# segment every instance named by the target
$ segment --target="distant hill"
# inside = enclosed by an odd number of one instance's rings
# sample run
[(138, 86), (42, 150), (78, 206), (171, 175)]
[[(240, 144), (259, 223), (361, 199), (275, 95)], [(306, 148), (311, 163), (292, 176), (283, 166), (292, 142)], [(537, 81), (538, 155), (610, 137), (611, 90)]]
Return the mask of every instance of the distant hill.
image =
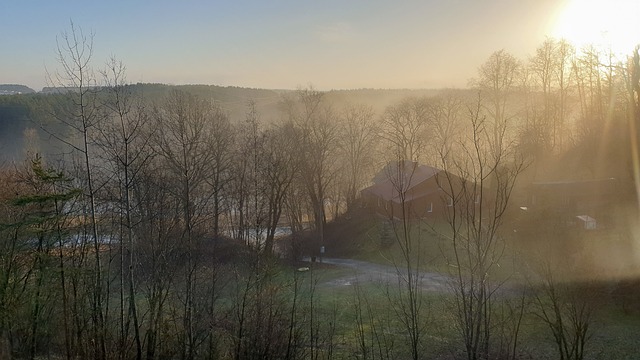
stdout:
[(326, 98), (335, 108), (340, 108), (350, 104), (366, 105), (371, 106), (376, 114), (381, 115), (388, 106), (397, 104), (406, 98), (411, 98), (432, 97), (441, 93), (446, 90), (440, 89), (356, 89), (352, 90), (334, 90), (330, 91), (326, 94)]
[[(213, 101), (220, 105), (228, 114), (232, 122), (244, 121), (248, 108), (249, 101), (253, 101), (262, 120), (268, 122), (275, 121), (282, 116), (280, 105), (285, 95), (294, 93), (296, 90), (281, 90), (248, 88), (232, 86), (204, 85), (172, 85), (153, 83), (138, 83), (130, 85), (134, 93), (138, 93), (149, 103), (160, 102), (173, 90), (179, 90), (191, 93), (205, 99)], [(408, 97), (428, 97), (435, 96), (444, 91), (466, 93), (467, 89), (450, 90), (442, 89), (422, 89), (418, 90), (406, 89), (355, 89), (351, 90), (332, 90), (326, 92), (325, 98), (334, 108), (339, 109), (349, 104), (367, 105), (372, 107), (377, 114), (382, 114), (386, 107), (395, 104)], [(45, 87), (39, 94), (48, 95), (64, 93), (75, 89), (66, 88)]]
[(0, 95), (9, 95), (26, 94), (35, 93), (35, 90), (32, 89), (24, 85), (14, 84), (0, 84)]
[(221, 106), (228, 114), (232, 122), (243, 121), (246, 116), (249, 101), (253, 101), (262, 119), (266, 121), (270, 121), (279, 116), (278, 105), (282, 98), (281, 91), (265, 89), (247, 88), (231, 86), (203, 85), (173, 85), (159, 84), (139, 83), (132, 86), (135, 92), (139, 93), (148, 101), (154, 102), (161, 101), (173, 90), (179, 90), (191, 93), (201, 98), (213, 101)]
[[(281, 105), (284, 96), (293, 94), (296, 90), (282, 90), (247, 88), (231, 86), (203, 85), (174, 85), (142, 83), (131, 85), (135, 92), (141, 94), (146, 100), (151, 102), (160, 101), (173, 90), (179, 90), (191, 93), (205, 99), (209, 99), (219, 104), (229, 115), (232, 122), (244, 121), (249, 101), (253, 101), (262, 120), (266, 122), (277, 121), (279, 117), (283, 116)], [(431, 97), (446, 92), (456, 92), (460, 94), (470, 93), (468, 89), (356, 89), (351, 90), (333, 90), (325, 92), (325, 100), (337, 110), (349, 104), (367, 105), (372, 107), (375, 113), (379, 115), (383, 113), (386, 107), (393, 105), (408, 97)]]
[[(22, 85), (0, 85), (0, 94), (11, 94), (15, 96), (0, 96), (0, 161), (19, 158), (22, 154), (24, 132), (29, 128), (40, 129), (40, 124), (44, 124), (49, 128), (56, 126), (56, 131), (62, 134), (68, 131), (52, 115), (56, 110), (72, 105), (65, 93), (77, 90), (68, 88), (54, 87), (47, 87), (36, 93), (31, 89)], [(295, 96), (294, 90), (278, 90), (209, 85), (174, 85), (143, 83), (129, 85), (133, 93), (139, 94), (148, 104), (160, 104), (174, 90), (189, 92), (202, 98), (219, 104), (229, 116), (230, 120), (235, 123), (243, 121), (246, 117), (249, 102), (253, 100), (261, 120), (265, 123), (278, 122), (283, 115), (282, 103), (285, 96)], [(403, 99), (409, 97), (425, 97), (435, 96), (444, 91), (466, 93), (471, 90), (436, 90), (380, 89), (357, 89), (353, 90), (336, 90), (326, 92), (325, 99), (338, 113), (345, 105), (352, 104), (371, 106), (379, 117), (387, 106), (396, 104)], [(54, 143), (49, 135), (38, 129), (43, 153), (52, 152)]]

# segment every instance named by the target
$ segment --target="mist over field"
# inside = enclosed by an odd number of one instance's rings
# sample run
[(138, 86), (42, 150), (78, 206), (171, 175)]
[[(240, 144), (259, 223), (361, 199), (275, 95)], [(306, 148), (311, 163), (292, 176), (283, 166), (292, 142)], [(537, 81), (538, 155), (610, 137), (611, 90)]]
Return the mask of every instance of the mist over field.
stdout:
[[(218, 5), (182, 6), (160, 2), (153, 7), (156, 19), (176, 19), (174, 29), (135, 15), (151, 9), (139, 4), (128, 5), (126, 14), (102, 5), (86, 5), (104, 16), (82, 18), (82, 24), (66, 19), (52, 36), (48, 27), (63, 11), (48, 4), (33, 11), (43, 19), (14, 38), (1, 38), (23, 61), (0, 60), (0, 160), (0, 359), (355, 359), (636, 359), (640, 322), (640, 48), (634, 21), (625, 14), (640, 10), (634, 2), (567, 1), (527, 2), (517, 5), (492, 0), (483, 6), (464, 1), (396, 4), (344, 5), (340, 13), (327, 6), (291, 4)], [(47, 33), (48, 60), (35, 71), (31, 60), (41, 50), (40, 35)], [(21, 17), (20, 4), (4, 4), (0, 8)], [(104, 53), (104, 46), (124, 51), (123, 58)], [(136, 23), (138, 31), (121, 33)]]

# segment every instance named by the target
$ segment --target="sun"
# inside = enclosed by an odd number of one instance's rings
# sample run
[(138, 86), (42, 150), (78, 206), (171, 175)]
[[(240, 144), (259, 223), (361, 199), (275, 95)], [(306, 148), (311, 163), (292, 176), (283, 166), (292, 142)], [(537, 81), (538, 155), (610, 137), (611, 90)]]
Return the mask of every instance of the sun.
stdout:
[(603, 51), (612, 51), (615, 55), (622, 56), (629, 55), (640, 42), (640, 0), (570, 0), (559, 13), (551, 34), (555, 38), (567, 40), (578, 48), (591, 45)]

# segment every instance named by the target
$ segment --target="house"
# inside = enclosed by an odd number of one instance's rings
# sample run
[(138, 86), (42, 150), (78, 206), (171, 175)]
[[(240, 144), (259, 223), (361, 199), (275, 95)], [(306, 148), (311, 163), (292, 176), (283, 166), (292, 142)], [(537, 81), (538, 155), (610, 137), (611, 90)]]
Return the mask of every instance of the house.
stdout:
[(453, 199), (447, 194), (452, 191), (446, 191), (450, 184), (458, 184), (462, 183), (460, 178), (437, 168), (412, 162), (391, 162), (374, 177), (374, 184), (361, 191), (361, 196), (366, 205), (375, 210), (378, 214), (388, 217), (399, 218), (405, 216), (411, 218), (430, 218), (446, 215), (448, 208), (453, 207)]
[[(620, 198), (618, 181), (614, 178), (603, 178), (605, 179), (572, 180), (537, 182), (531, 184), (529, 192), (528, 207), (543, 212), (566, 222), (574, 222), (577, 216), (588, 216), (593, 219), (604, 220), (610, 216), (610, 210)], [(585, 223), (585, 228), (589, 227), (596, 220), (590, 221), (579, 219)]]
[(542, 228), (550, 231), (569, 230), (576, 232), (596, 230), (604, 230), (615, 221), (615, 209), (617, 204), (623, 200), (618, 180), (614, 178), (602, 178), (602, 179), (542, 181), (530, 183), (521, 189), (521, 195), (517, 202), (520, 208), (514, 228), (524, 234), (539, 234)]
[(529, 205), (533, 207), (542, 207), (556, 211), (567, 212), (589, 212), (610, 206), (612, 202), (616, 202), (616, 197), (618, 186), (618, 181), (614, 178), (608, 178), (604, 179), (555, 181), (537, 182), (532, 183), (530, 189)]

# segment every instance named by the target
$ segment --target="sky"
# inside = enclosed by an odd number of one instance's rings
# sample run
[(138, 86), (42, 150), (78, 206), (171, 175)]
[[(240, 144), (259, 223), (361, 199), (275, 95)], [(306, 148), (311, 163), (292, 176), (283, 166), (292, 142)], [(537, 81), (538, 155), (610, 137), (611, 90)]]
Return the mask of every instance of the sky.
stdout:
[[(56, 58), (56, 42), (62, 32), (70, 30), (70, 22), (88, 34), (93, 34), (93, 66), (100, 69), (112, 56), (126, 64), (128, 81), (175, 84), (207, 84), (276, 89), (292, 89), (309, 85), (321, 90), (367, 88), (464, 88), (493, 51), (504, 49), (522, 60), (530, 56), (546, 37), (557, 37), (560, 30), (578, 37), (590, 28), (584, 18), (601, 16), (603, 4), (616, 4), (616, 0), (467, 0), (384, 1), (376, 0), (235, 0), (231, 1), (121, 0), (99, 1), (75, 0), (0, 0), (0, 83), (18, 83), (40, 90), (46, 84), (46, 70), (52, 72), (59, 67)], [(616, 15), (631, 15), (629, 19), (640, 19), (640, 1), (618, 0), (618, 11), (607, 15), (620, 22)], [(591, 9), (587, 14), (579, 12), (585, 8)]]

